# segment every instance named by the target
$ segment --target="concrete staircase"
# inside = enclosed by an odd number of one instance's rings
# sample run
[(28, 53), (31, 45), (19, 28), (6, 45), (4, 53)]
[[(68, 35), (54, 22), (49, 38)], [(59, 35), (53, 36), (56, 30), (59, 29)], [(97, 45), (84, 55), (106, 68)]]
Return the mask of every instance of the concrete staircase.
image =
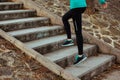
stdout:
[[(77, 53), (77, 47), (76, 45), (69, 47), (62, 47), (61, 45), (66, 38), (66, 36), (64, 32), (64, 28), (62, 26), (50, 24), (50, 19), (47, 17), (38, 17), (36, 11), (34, 10), (27, 10), (23, 9), (23, 5), (22, 3), (10, 2), (6, 0), (0, 0), (0, 28), (5, 31), (12, 36), (23, 42), (27, 46), (39, 52), (47, 58), (62, 67), (67, 71), (75, 76), (80, 78), (83, 80), (91, 80), (92, 77), (96, 75), (97, 75), (105, 70), (109, 67), (114, 63), (115, 57), (112, 55), (107, 55), (99, 53), (98, 50), (99, 50), (96, 45), (84, 43), (84, 52), (88, 57), (88, 59), (82, 63), (80, 64), (73, 65), (74, 59), (74, 57)], [(75, 42), (76, 39), (74, 33), (72, 36)]]

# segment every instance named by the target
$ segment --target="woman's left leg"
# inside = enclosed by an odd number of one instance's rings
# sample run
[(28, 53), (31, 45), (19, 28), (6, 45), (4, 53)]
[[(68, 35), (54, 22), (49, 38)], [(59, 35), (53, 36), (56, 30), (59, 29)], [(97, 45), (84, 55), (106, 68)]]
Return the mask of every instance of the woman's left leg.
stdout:
[(85, 10), (87, 8), (78, 8), (80, 9), (76, 9), (76, 13), (73, 18), (74, 28), (75, 26), (76, 39), (78, 50), (78, 56), (77, 54), (76, 59), (74, 63), (75, 64), (79, 62), (85, 61), (84, 60), (88, 57), (86, 57), (84, 53), (83, 55), (83, 42), (82, 29), (82, 14)]
[(78, 54), (81, 55), (83, 54), (83, 42), (82, 29), (82, 18), (81, 20), (82, 14), (77, 14), (79, 15), (76, 14), (73, 19), (74, 27), (75, 27), (76, 39), (78, 50)]

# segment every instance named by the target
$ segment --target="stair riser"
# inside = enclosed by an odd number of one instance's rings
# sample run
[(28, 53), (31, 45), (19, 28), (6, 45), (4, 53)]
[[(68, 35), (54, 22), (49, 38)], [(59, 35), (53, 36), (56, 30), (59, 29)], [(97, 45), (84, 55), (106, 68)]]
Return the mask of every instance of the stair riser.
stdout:
[(0, 21), (4, 20), (17, 19), (29, 17), (33, 17), (37, 15), (35, 11), (28, 11), (30, 12), (25, 12), (15, 13), (11, 13), (7, 14), (9, 13), (1, 14), (0, 15)]
[(0, 5), (0, 11), (5, 10), (13, 10), (22, 9), (23, 8), (23, 4), (9, 4), (5, 5)]
[(105, 63), (98, 68), (97, 68), (94, 70), (90, 71), (90, 72), (85, 74), (81, 76), (78, 77), (82, 79), (80, 80), (91, 80), (92, 78), (93, 77), (100, 74), (101, 73), (107, 69), (112, 66), (112, 64), (116, 63), (115, 62), (115, 58), (112, 59), (112, 60)]
[(19, 23), (16, 23), (12, 24), (14, 23), (10, 24), (12, 23), (8, 24), (4, 24), (0, 25), (0, 28), (4, 30), (5, 31), (11, 31), (23, 29), (37, 27), (44, 26), (48, 26), (49, 24), (49, 19), (46, 19), (44, 20), (32, 21)]
[[(60, 66), (64, 68), (73, 64), (74, 62), (75, 57), (77, 54), (78, 53), (74, 53), (74, 54), (68, 57), (66, 57), (60, 60), (54, 62), (56, 63)], [(96, 52), (97, 54), (97, 47), (95, 46), (88, 49), (85, 49), (84, 52), (84, 54), (85, 52), (88, 57), (95, 55)]]
[(39, 39), (52, 36), (59, 35), (64, 33), (64, 29), (57, 29), (55, 30), (51, 30), (43, 32), (37, 32), (23, 35), (17, 36), (15, 36), (17, 39), (23, 42), (26, 42)]
[[(61, 40), (62, 41), (52, 43), (38, 47), (34, 48), (34, 49), (42, 54), (45, 54), (56, 50), (64, 48), (65, 47), (61, 46), (63, 43), (65, 39)], [(74, 41), (75, 43), (75, 38), (73, 39)]]
[(9, 0), (0, 0), (0, 2), (7, 2)]

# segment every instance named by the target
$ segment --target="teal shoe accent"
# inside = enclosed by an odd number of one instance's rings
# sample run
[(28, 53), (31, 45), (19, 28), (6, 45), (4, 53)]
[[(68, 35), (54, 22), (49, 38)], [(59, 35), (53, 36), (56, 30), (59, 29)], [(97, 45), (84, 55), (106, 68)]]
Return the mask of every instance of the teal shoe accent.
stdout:
[(72, 39), (70, 40), (65, 40), (63, 44), (61, 45), (65, 47), (66, 46), (70, 46), (74, 45), (74, 43)]
[(86, 60), (87, 58), (87, 57), (84, 53), (80, 58), (79, 55), (77, 55), (75, 56), (75, 60), (74, 64), (80, 63)]
[(77, 54), (75, 57), (75, 61), (77, 61), (79, 57)]

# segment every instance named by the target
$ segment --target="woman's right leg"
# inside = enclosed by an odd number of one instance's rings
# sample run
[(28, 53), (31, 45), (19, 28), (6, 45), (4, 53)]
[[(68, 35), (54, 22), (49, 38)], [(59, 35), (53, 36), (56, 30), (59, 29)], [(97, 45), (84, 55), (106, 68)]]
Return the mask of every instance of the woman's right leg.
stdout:
[(68, 39), (71, 39), (71, 32), (70, 25), (68, 20), (71, 18), (72, 18), (72, 11), (71, 10), (67, 12), (62, 18), (62, 19), (64, 26), (67, 36)]
[(73, 12), (72, 10), (68, 11), (62, 18), (62, 19), (64, 26), (67, 36), (67, 41), (66, 39), (62, 46), (69, 46), (74, 45), (73, 40), (71, 38), (71, 32), (70, 25), (68, 20), (71, 18), (72, 18)]

